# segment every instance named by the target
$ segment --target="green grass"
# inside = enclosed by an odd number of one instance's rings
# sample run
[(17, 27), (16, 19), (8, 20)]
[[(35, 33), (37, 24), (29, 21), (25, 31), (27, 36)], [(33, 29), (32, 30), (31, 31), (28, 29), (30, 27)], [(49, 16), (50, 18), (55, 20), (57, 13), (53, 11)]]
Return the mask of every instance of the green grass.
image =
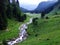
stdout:
[(34, 14), (29, 13), (25, 13), (28, 14), (26, 15), (33, 18), (38, 17), (40, 18), (41, 16), (40, 12), (39, 14), (33, 13)]
[[(36, 25), (30, 24), (28, 30), (26, 31), (30, 34), (27, 40), (22, 42), (22, 43), (17, 44), (20, 45), (60, 45), (60, 16), (57, 15), (57, 17), (55, 16), (49, 16), (49, 19), (38, 19), (38, 24)], [(38, 34), (37, 35), (37, 36), (34, 35)]]
[[(28, 32), (30, 34), (27, 39), (27, 40), (24, 41), (16, 45), (60, 45), (60, 34), (59, 36), (60, 32), (60, 16), (58, 15), (46, 15), (50, 18), (48, 19), (40, 19), (36, 20), (38, 21), (37, 25), (30, 24), (28, 27), (27, 33)], [(35, 15), (36, 14), (31, 14), (35, 16), (30, 16), (31, 15), (27, 14), (27, 19), (23, 22), (18, 22), (13, 20), (9, 20), (8, 18), (8, 25), (7, 29), (9, 29), (4, 31), (5, 30), (1, 31), (0, 32), (0, 42), (3, 40), (7, 40), (12, 39), (18, 37), (19, 31), (18, 29), (21, 24), (28, 22), (31, 17), (36, 17), (40, 17), (40, 16), (41, 15), (37, 14)], [(37, 35), (37, 36), (34, 35), (38, 34)], [(39, 16), (37, 16), (37, 15), (40, 15)]]
[(0, 41), (4, 40), (4, 39), (8, 40), (9, 39), (16, 38), (18, 35), (18, 31), (19, 33), (18, 27), (23, 23), (16, 22), (18, 21), (10, 20), (8, 18), (8, 25), (7, 30), (3, 31), (5, 30), (1, 31), (0, 32)]
[(20, 25), (29, 21), (30, 17), (28, 15), (27, 18), (24, 22), (20, 22), (10, 19), (8, 19), (8, 26), (6, 30), (0, 31), (0, 42), (4, 40), (9, 40), (10, 39), (17, 38), (19, 34), (19, 29), (18, 29)]

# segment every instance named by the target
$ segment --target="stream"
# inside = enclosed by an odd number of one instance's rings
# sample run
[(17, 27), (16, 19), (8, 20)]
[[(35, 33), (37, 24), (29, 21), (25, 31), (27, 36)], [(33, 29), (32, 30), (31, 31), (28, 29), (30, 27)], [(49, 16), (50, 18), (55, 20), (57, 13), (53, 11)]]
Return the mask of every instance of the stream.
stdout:
[(23, 24), (19, 27), (19, 32), (20, 30), (19, 35), (19, 37), (16, 37), (18, 38), (13, 41), (6, 42), (9, 44), (7, 45), (13, 45), (17, 43), (21, 42), (27, 39), (28, 35), (26, 30), (28, 27), (28, 25), (32, 23), (32, 19), (34, 18), (30, 18), (29, 22), (27, 22)]

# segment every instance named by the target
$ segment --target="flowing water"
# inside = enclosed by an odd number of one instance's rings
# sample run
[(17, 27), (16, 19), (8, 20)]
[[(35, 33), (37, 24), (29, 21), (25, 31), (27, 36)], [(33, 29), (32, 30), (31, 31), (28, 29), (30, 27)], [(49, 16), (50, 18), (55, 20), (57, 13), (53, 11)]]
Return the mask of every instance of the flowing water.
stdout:
[(30, 18), (29, 22), (22, 24), (19, 28), (20, 33), (19, 31), (19, 37), (16, 37), (18, 38), (13, 41), (8, 42), (7, 41), (8, 45), (14, 45), (15, 44), (23, 41), (26, 40), (28, 35), (26, 30), (28, 27), (28, 25), (32, 23), (32, 19), (34, 18)]

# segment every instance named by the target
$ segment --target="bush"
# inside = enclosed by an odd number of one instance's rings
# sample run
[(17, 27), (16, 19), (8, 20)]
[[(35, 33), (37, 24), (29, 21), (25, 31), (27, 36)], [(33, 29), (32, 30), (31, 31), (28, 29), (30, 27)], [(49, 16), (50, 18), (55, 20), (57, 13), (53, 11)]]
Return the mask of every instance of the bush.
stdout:
[(56, 13), (55, 11), (55, 15), (58, 15), (57, 11)]
[(42, 12), (41, 14), (41, 18), (44, 18), (45, 14), (45, 12)]
[(39, 34), (35, 34), (35, 37), (39, 36), (37, 35)]
[(19, 23), (20, 22), (24, 22), (23, 18), (25, 17), (22, 16), (18, 18)]
[(27, 17), (25, 13), (23, 16), (23, 17), (25, 21)]
[(49, 19), (48, 15), (47, 17), (46, 15), (46, 19)]
[(18, 21), (20, 22), (24, 22), (24, 19), (25, 21), (27, 17), (25, 13), (23, 16), (18, 16)]
[(32, 23), (35, 25), (37, 25), (37, 19), (39, 18), (33, 18)]
[(2, 44), (3, 42), (3, 45), (8, 45), (6, 40), (3, 40)]

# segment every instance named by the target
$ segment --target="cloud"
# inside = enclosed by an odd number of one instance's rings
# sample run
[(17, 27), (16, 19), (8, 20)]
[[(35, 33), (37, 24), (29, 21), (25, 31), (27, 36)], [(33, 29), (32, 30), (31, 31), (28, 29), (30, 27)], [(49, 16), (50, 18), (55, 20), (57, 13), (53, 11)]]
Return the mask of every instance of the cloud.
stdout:
[(19, 0), (20, 4), (34, 4), (34, 5), (39, 3), (43, 1), (48, 1), (46, 0)]
[(20, 4), (38, 4), (43, 1), (58, 1), (56, 0), (19, 0)]
[[(56, 0), (19, 0), (20, 6), (21, 7), (25, 8), (29, 10), (35, 9), (37, 7), (40, 2), (47, 1), (58, 1)], [(32, 4), (33, 7), (31, 7)]]

